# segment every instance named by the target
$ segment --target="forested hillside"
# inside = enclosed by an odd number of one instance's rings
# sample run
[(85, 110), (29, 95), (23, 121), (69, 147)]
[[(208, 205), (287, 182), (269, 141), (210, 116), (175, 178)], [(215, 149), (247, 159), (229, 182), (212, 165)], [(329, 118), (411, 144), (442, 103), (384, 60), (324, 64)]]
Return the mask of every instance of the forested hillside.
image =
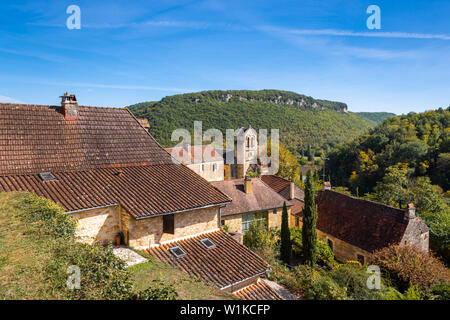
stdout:
[(376, 124), (380, 124), (381, 123), (388, 118), (396, 116), (397, 115), (393, 113), (383, 112), (356, 112), (355, 114), (360, 117), (366, 119), (370, 121), (372, 121)]
[(350, 187), (354, 193), (358, 187), (360, 195), (372, 191), (378, 181), (384, 176), (387, 167), (401, 163), (406, 163), (414, 176), (429, 176), (434, 184), (438, 184), (445, 190), (449, 190), (450, 168), (450, 112), (448, 108), (445, 110), (441, 109), (417, 114), (413, 113), (403, 116), (389, 118), (380, 125), (372, 129), (367, 133), (352, 141), (344, 144), (335, 149), (329, 156), (328, 167), (334, 185)]
[(203, 129), (216, 128), (225, 133), (226, 129), (237, 128), (250, 125), (256, 129), (280, 129), (281, 141), (292, 151), (298, 155), (307, 150), (310, 145), (316, 153), (319, 149), (327, 149), (340, 143), (356, 137), (372, 126), (373, 122), (363, 119), (348, 111), (345, 103), (314, 99), (297, 93), (274, 90), (264, 90), (260, 91), (210, 91), (170, 96), (165, 98), (158, 102), (151, 102), (141, 103), (128, 107), (137, 117), (147, 118), (151, 126), (150, 130), (152, 134), (163, 146), (168, 147), (177, 143), (171, 141), (171, 133), (178, 128), (185, 128), (192, 131), (194, 121), (203, 121)]

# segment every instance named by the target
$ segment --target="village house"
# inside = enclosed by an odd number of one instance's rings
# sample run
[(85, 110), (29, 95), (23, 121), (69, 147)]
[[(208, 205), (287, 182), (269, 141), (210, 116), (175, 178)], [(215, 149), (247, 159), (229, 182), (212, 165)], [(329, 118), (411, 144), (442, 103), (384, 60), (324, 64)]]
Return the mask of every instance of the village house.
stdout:
[(260, 222), (265, 224), (268, 229), (277, 229), (281, 228), (281, 221), (283, 204), (286, 203), (288, 210), (288, 216), (290, 213), (291, 203), (274, 191), (259, 178), (253, 178), (247, 177), (243, 179), (237, 179), (213, 182), (214, 186), (232, 199), (232, 202), (221, 209), (220, 213), (221, 225), (225, 227), (229, 232), (236, 234), (236, 237), (242, 241), (242, 237), (247, 231), (251, 224)]
[(182, 146), (171, 148), (167, 148), (166, 151), (172, 155), (177, 160), (208, 181), (220, 181), (224, 180), (224, 159), (215, 149), (212, 145), (202, 145), (200, 146), (184, 144)]
[(106, 244), (113, 242), (116, 235), (120, 232), (124, 235), (125, 244), (138, 249), (146, 250), (159, 259), (215, 285), (219, 288), (238, 294), (252, 290), (254, 299), (270, 297), (276, 299), (281, 298), (259, 279), (271, 268), (261, 258), (240, 244), (220, 228), (220, 209), (231, 202), (230, 198), (187, 167), (176, 162), (153, 138), (128, 109), (79, 106), (74, 95), (64, 94), (60, 106), (49, 106), (14, 104), (0, 104), (0, 192), (28, 191), (49, 199), (61, 205), (67, 213), (77, 220), (76, 234), (80, 240), (89, 243), (98, 242)]

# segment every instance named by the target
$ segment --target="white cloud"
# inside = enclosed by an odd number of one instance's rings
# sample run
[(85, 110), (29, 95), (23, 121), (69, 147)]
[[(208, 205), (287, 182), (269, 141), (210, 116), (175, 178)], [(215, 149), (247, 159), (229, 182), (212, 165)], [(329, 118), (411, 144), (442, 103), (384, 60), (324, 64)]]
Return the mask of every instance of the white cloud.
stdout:
[(327, 29), (320, 29), (316, 30), (308, 29), (290, 29), (266, 26), (261, 28), (268, 31), (272, 31), (285, 32), (291, 34), (299, 35), (322, 36), (329, 36), (352, 37), (365, 37), (388, 38), (394, 38), (417, 39), (429, 39), (450, 40), (450, 35), (440, 34), (426, 34), (418, 33), (396, 32), (381, 32), (377, 31), (365, 32), (356, 32), (347, 30)]
[(24, 103), (20, 101), (10, 97), (6, 96), (0, 95), (0, 102), (7, 103), (23, 104)]

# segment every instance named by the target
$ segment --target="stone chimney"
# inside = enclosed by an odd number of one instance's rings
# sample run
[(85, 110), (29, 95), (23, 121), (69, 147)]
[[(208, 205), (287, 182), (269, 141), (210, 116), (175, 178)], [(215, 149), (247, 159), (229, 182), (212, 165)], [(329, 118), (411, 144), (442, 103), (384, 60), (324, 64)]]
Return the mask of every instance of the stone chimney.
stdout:
[(290, 187), (289, 192), (290, 190), (289, 196), (289, 200), (293, 200), (295, 197), (295, 184), (294, 182), (290, 182)]
[(244, 180), (244, 189), (246, 194), (251, 194), (252, 192), (252, 179), (248, 176), (246, 176)]
[(62, 96), (61, 97), (61, 106), (63, 115), (64, 115), (66, 120), (75, 120), (79, 119), (78, 103), (77, 102), (75, 95), (71, 94), (69, 96), (67, 92)]
[(331, 190), (331, 183), (329, 182), (324, 182), (323, 185), (323, 191), (327, 190)]
[(414, 219), (416, 217), (415, 212), (416, 209), (413, 203), (409, 203), (407, 208), (405, 213), (406, 217), (410, 219)]

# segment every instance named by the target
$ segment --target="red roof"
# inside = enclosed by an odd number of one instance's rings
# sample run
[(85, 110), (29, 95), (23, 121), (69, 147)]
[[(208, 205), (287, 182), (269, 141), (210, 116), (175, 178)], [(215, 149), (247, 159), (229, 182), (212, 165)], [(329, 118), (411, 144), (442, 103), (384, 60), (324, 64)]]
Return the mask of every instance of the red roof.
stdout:
[(263, 281), (261, 280), (256, 283), (246, 287), (234, 293), (238, 297), (243, 300), (283, 300), (283, 298), (275, 291)]
[[(0, 191), (31, 191), (59, 203), (68, 211), (74, 211), (109, 205), (120, 204), (132, 215), (136, 218), (221, 204), (231, 200), (199, 176), (183, 165), (173, 163), (171, 156), (164, 150), (126, 109), (108, 108), (79, 107), (80, 120), (66, 121), (58, 107), (24, 105), (0, 104)], [(51, 171), (57, 180), (44, 182), (37, 174)]]
[[(239, 243), (223, 230), (208, 233), (187, 239), (176, 241), (145, 250), (150, 254), (164, 262), (168, 263), (187, 273), (198, 277), (207, 282), (213, 283), (220, 288), (224, 289), (245, 280), (259, 275), (265, 273), (269, 266), (257, 255)], [(168, 249), (178, 246), (187, 254), (177, 259)], [(210, 239), (215, 244), (214, 248), (208, 249), (199, 241), (206, 238)]]
[[(386, 247), (392, 244), (399, 244), (403, 237), (410, 220), (405, 217), (405, 211), (379, 203), (356, 198), (337, 192), (329, 190), (321, 191), (317, 196), (318, 210), (317, 229), (329, 234), (339, 239), (370, 252)], [(412, 223), (417, 223), (422, 231), (425, 232), (429, 229), (419, 217), (413, 219)]]
[[(272, 175), (261, 175), (261, 180), (286, 199), (289, 200), (290, 198), (290, 193), (291, 181), (278, 176)], [(304, 205), (304, 191), (298, 186), (294, 184), (294, 199), (290, 200), (293, 205), (291, 208), (291, 214), (297, 216), (302, 216), (302, 213)]]

